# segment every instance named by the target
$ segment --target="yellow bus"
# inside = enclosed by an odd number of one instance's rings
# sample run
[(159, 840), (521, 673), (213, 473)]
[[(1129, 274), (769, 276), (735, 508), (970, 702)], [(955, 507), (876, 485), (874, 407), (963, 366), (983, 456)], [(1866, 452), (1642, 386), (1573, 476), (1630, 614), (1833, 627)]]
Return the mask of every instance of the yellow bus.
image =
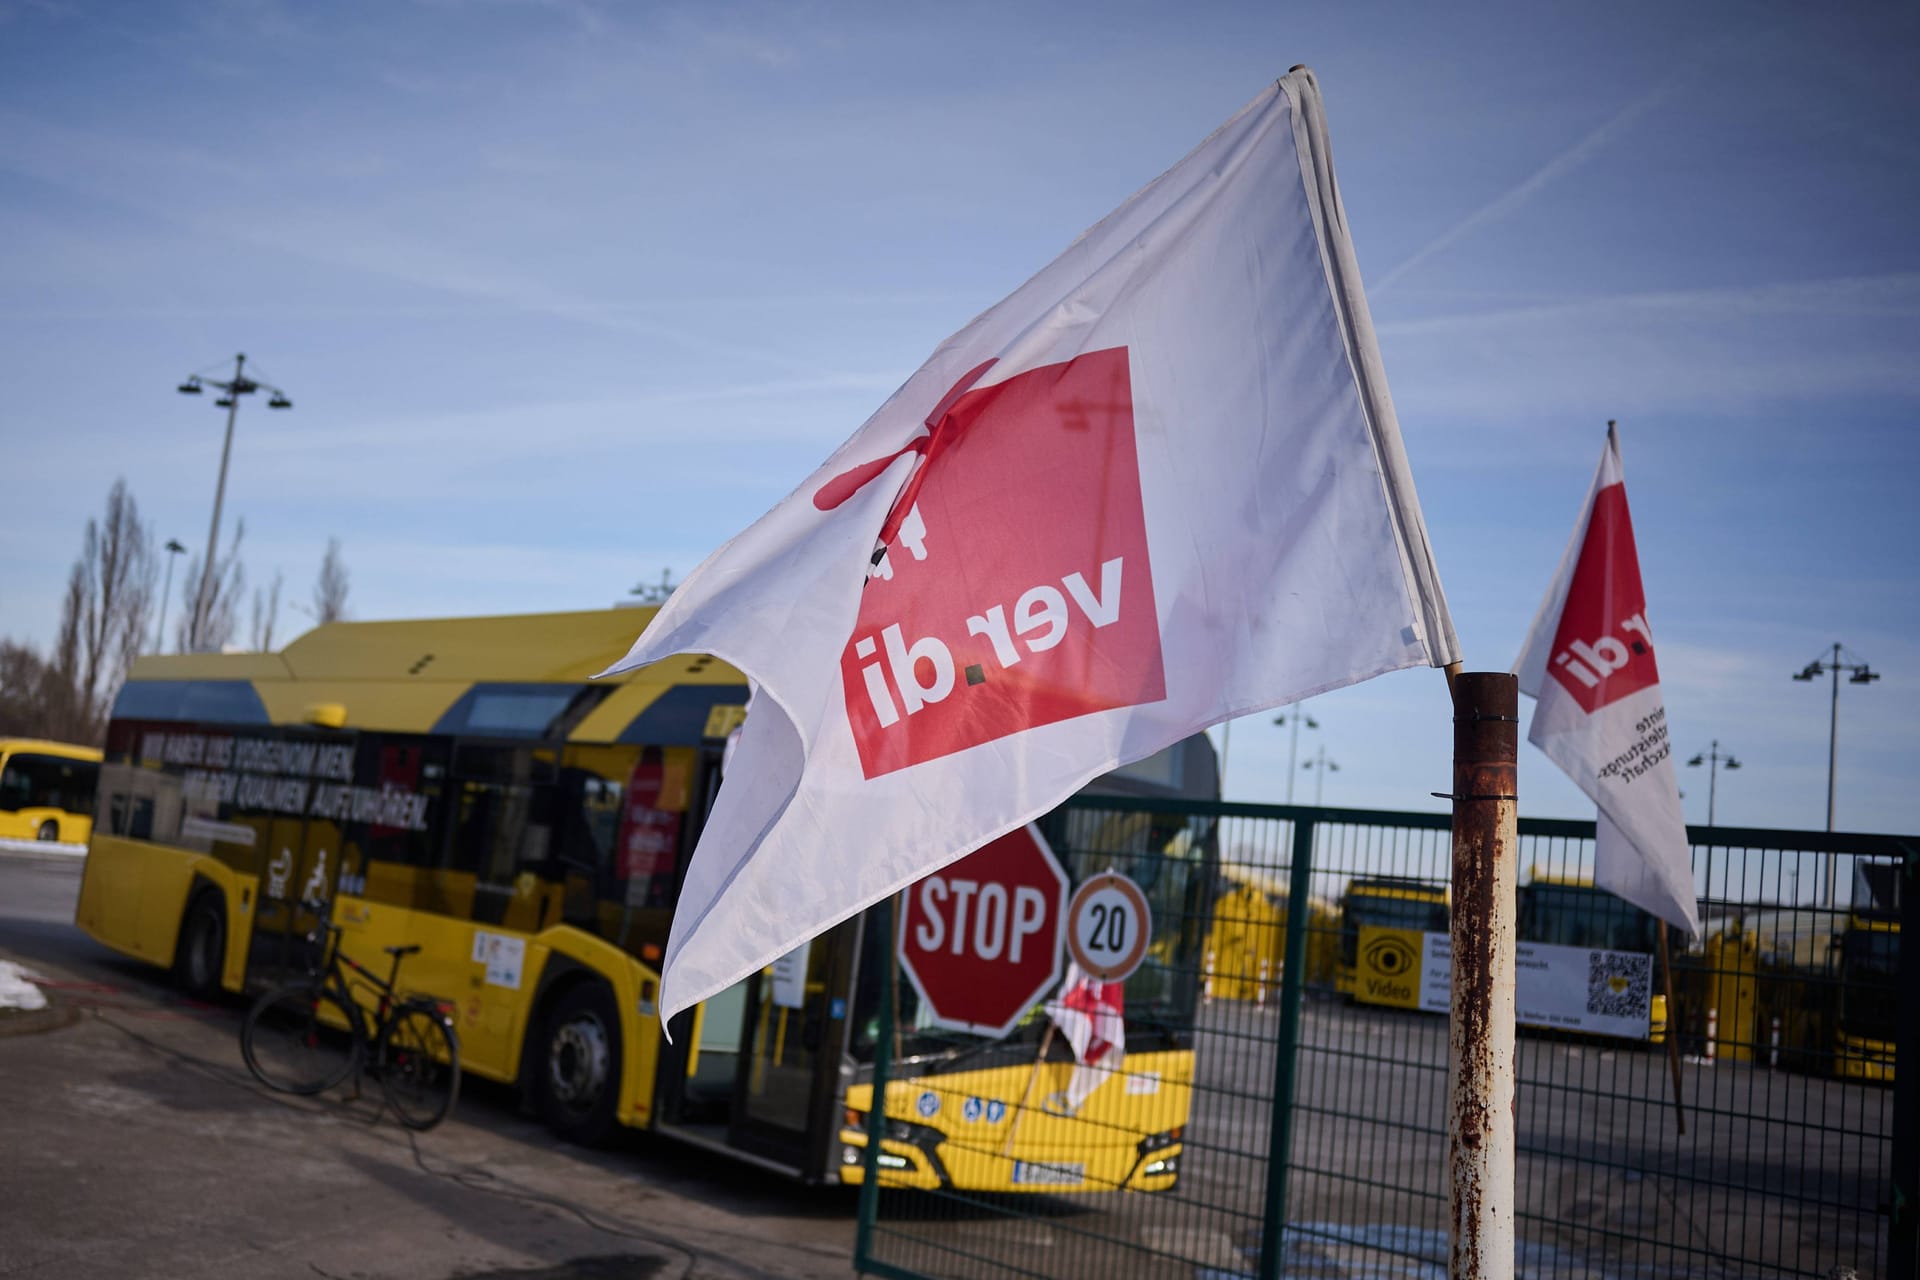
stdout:
[(80, 844), (87, 842), (91, 831), (101, 751), (93, 748), (49, 741), (25, 739), (0, 739), (0, 839), (9, 839)]
[[(321, 625), (276, 653), (141, 658), (114, 706), (76, 923), (105, 945), (173, 971), (189, 992), (243, 991), (293, 962), (313, 923), (301, 903), (328, 898), (348, 955), (379, 964), (384, 946), (419, 943), (405, 970), (410, 988), (454, 1003), (464, 1071), (518, 1086), (562, 1138), (594, 1143), (622, 1125), (655, 1129), (816, 1183), (860, 1180), (878, 984), (891, 947), (858, 916), (681, 1017), (670, 1045), (657, 1022), (658, 970), (679, 885), (719, 781), (725, 739), (745, 716), (746, 680), (709, 656), (678, 657), (610, 681), (588, 679), (623, 654), (652, 615), (644, 608), (566, 614)], [(1076, 1189), (1020, 1183), (1019, 1168), (1080, 1168), (1079, 1188), (1172, 1186), (1193, 1072), (1192, 1039), (1157, 1029), (1193, 1020), (1200, 936), (1167, 911), (1157, 952), (1128, 983), (1129, 1071), (1154, 1089), (1101, 1089), (1074, 1118), (1035, 1114), (1015, 1123), (1021, 1099), (1061, 1090), (1071, 1063), (1037, 1062), (1038, 1014), (1003, 1042), (917, 1042), (909, 989), (902, 988), (902, 1056), (889, 1081), (881, 1175), (890, 1183), (982, 1190)], [(1127, 825), (1156, 902), (1179, 903), (1212, 878), (1213, 843), (1150, 821)], [(1201, 735), (1103, 781), (1106, 791), (1218, 798), (1213, 753)], [(1074, 878), (1104, 870), (1112, 859), (1097, 838), (1078, 854), (1057, 847)]]
[(1361, 928), (1370, 927), (1425, 933), (1448, 933), (1450, 926), (1449, 891), (1445, 884), (1410, 878), (1382, 876), (1353, 878), (1340, 901), (1340, 948), (1335, 974), (1336, 992), (1348, 998), (1368, 1002), (1359, 980)]
[(1845, 924), (1835, 940), (1837, 955), (1835, 1072), (1839, 1077), (1893, 1084), (1895, 1069), (1897, 981), (1901, 940), (1899, 863), (1863, 860), (1855, 865), (1853, 899)]
[(1649, 1008), (1649, 1043), (1664, 1044), (1667, 1033), (1668, 1013), (1657, 935), (1658, 922), (1653, 916), (1584, 878), (1544, 875), (1535, 870), (1517, 890), (1516, 939), (1521, 942), (1641, 954), (1652, 957)]

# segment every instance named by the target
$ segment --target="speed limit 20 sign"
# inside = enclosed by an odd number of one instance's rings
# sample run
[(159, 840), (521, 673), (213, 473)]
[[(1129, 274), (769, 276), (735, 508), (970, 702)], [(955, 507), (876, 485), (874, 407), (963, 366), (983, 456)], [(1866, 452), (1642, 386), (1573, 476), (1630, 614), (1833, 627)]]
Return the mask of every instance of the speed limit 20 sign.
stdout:
[(1072, 958), (1081, 969), (1099, 982), (1123, 981), (1137, 969), (1143, 959), (1151, 936), (1151, 911), (1144, 893), (1130, 878), (1109, 870), (1084, 881), (1071, 897), (1067, 914), (1067, 941)]

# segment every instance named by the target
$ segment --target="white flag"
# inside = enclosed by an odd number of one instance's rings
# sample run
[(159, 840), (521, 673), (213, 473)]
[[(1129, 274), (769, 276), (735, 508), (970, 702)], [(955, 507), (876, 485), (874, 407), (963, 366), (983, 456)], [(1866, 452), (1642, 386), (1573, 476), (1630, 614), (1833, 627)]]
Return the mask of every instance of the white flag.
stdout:
[(1617, 435), (1610, 423), (1607, 441), (1581, 518), (1516, 664), (1519, 689), (1537, 699), (1528, 737), (1598, 805), (1594, 883), (1697, 937), (1701, 932), (1686, 830), (1669, 748), (1669, 735), (1625, 489)]
[(1009, 297), (952, 337), (796, 492), (693, 571), (614, 672), (689, 650), (713, 654), (745, 672), (757, 687), (738, 749), (685, 879), (663, 971), (662, 1016), (707, 998), (830, 926), (1048, 810), (1093, 778), (1215, 723), (1405, 667), (1454, 661), (1456, 645), (1389, 399), (1333, 177), (1317, 86), (1303, 69), (1289, 74)]

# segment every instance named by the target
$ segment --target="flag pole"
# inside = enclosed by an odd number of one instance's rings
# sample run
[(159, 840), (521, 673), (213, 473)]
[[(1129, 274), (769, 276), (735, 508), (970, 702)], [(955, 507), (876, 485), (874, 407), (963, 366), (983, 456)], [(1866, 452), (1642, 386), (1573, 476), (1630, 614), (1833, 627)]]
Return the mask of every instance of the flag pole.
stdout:
[(1454, 1280), (1511, 1280), (1514, 1274), (1515, 1206), (1515, 1037), (1518, 687), (1513, 673), (1462, 673), (1453, 680), (1454, 732), (1451, 947), (1452, 959), (1448, 1126), (1450, 1277)]
[(905, 930), (905, 890), (896, 894), (892, 902), (892, 927), (890, 937), (888, 992), (891, 1006), (893, 1060), (897, 1061), (901, 1058), (903, 1044), (900, 1021), (899, 989), (900, 985), (899, 958)]
[(1673, 978), (1669, 952), (1668, 927), (1665, 919), (1657, 920), (1657, 939), (1667, 1012), (1666, 1035), (1666, 1046), (1673, 1086), (1673, 1100), (1678, 1136), (1685, 1136), (1686, 1130), (1682, 1092), (1682, 1080), (1678, 1046), (1678, 1013), (1673, 991)]
[(1016, 1106), (1003, 1151), (1004, 1155), (1011, 1156), (1016, 1138), (1026, 1110), (1028, 1101), (1042, 1072), (1049, 1048), (1057, 1027), (1049, 1020), (1025, 1088)]

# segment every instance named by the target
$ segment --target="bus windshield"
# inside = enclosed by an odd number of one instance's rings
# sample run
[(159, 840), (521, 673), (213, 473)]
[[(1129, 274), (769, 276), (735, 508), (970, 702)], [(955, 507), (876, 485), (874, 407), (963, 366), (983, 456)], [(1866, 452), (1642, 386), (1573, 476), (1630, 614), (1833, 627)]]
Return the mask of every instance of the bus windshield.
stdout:
[(1840, 1021), (1842, 1030), (1848, 1035), (1889, 1042), (1895, 1038), (1895, 976), (1898, 968), (1900, 936), (1895, 930), (1854, 925), (1843, 934), (1841, 945), (1842, 979), (1839, 988), (1841, 998)]
[(1355, 927), (1368, 926), (1431, 932), (1446, 932), (1449, 926), (1447, 905), (1442, 901), (1433, 901), (1410, 897), (1392, 897), (1366, 893), (1354, 893), (1349, 896), (1346, 903), (1348, 919)]
[(1654, 918), (1611, 893), (1593, 886), (1543, 883), (1534, 883), (1520, 888), (1517, 935), (1522, 941), (1552, 945), (1647, 953), (1655, 951)]
[[(1124, 984), (1128, 1053), (1187, 1046), (1197, 1009), (1206, 906), (1202, 899), (1213, 878), (1216, 861), (1212, 819), (1150, 812), (1143, 803), (1119, 808), (1062, 808), (1040, 823), (1072, 883), (1110, 869), (1124, 873), (1143, 890), (1154, 922), (1145, 958)], [(897, 1044), (902, 1060), (917, 1060), (916, 1073), (991, 1065), (1001, 1058), (1030, 1062), (1049, 1022), (1039, 1004), (1003, 1040), (989, 1041), (937, 1028), (924, 1013), (916, 989), (902, 974), (897, 983)], [(849, 1049), (856, 1062), (870, 1063), (881, 1023), (879, 999), (891, 951), (885, 940), (870, 932), (863, 941)]]

